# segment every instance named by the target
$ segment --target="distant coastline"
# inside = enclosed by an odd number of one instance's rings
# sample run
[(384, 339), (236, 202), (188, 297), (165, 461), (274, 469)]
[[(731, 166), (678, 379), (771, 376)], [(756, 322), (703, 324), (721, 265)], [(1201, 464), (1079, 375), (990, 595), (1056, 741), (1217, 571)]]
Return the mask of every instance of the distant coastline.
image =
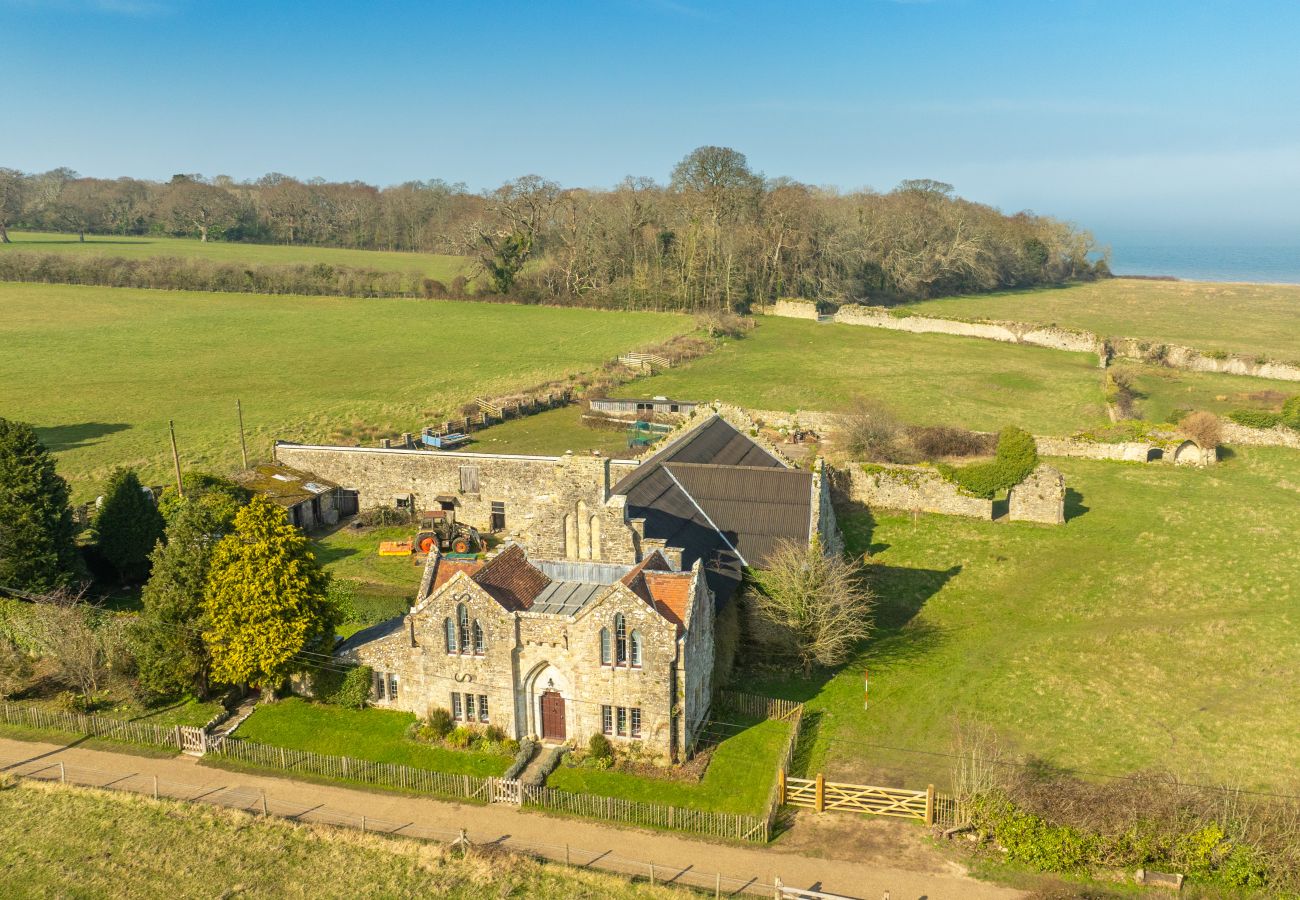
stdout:
[(1116, 242), (1112, 247), (1111, 269), (1118, 276), (1140, 278), (1169, 278), (1192, 281), (1201, 281), (1300, 284), (1300, 246), (1151, 245), (1133, 244)]

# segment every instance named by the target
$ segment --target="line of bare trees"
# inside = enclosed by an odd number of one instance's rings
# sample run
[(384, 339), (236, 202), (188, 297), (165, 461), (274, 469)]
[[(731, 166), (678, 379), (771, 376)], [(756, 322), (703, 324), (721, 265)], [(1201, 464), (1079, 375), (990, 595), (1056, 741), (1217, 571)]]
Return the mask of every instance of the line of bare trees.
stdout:
[(700, 147), (676, 165), (667, 184), (631, 176), (610, 189), (567, 188), (537, 176), (525, 176), (480, 194), (436, 179), (381, 188), (358, 182), (303, 181), (277, 174), (242, 183), (225, 176), (176, 175), (168, 182), (84, 178), (64, 168), (34, 175), (0, 168), (0, 240), (8, 240), (6, 228), (19, 226), (82, 234), (159, 234), (211, 239), (461, 254), (475, 258), (486, 289), (528, 300), (636, 308), (741, 308), (788, 296), (877, 302), (1064, 282), (1107, 274), (1090, 235), (1070, 224), (1025, 212), (1012, 215), (955, 196), (951, 185), (924, 179), (904, 182), (891, 192), (844, 192), (756, 174), (741, 153), (726, 147)]

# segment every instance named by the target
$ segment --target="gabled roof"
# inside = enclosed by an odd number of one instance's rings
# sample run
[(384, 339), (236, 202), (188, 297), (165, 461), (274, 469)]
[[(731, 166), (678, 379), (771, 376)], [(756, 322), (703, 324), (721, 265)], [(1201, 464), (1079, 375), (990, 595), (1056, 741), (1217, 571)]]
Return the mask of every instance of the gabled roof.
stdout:
[(537, 597), (551, 584), (551, 580), (539, 569), (530, 564), (522, 547), (517, 544), (511, 544), (470, 577), (507, 610), (528, 610)]
[(751, 567), (762, 567), (775, 548), (784, 541), (807, 542), (810, 534), (812, 475), (806, 471), (760, 467), (706, 465), (672, 462), (665, 466), (671, 476), (742, 559)]
[(720, 416), (713, 415), (701, 425), (672, 440), (621, 480), (613, 489), (614, 494), (629, 494), (645, 479), (652, 475), (665, 462), (704, 463), (785, 468), (785, 464)]
[(722, 418), (715, 416), (655, 454), (620, 481), (613, 491), (625, 495), (629, 518), (644, 518), (646, 537), (664, 540), (668, 546), (683, 548), (682, 567), (688, 569), (698, 560), (703, 561), (707, 580), (719, 606), (725, 605), (740, 585), (745, 564), (760, 567), (781, 540), (807, 541), (811, 532), (812, 474), (791, 468)]
[(432, 594), (438, 590), (458, 572), (464, 572), (472, 577), (477, 572), (486, 564), (480, 560), (451, 560), (440, 558), (437, 561), (437, 567), (434, 581), (429, 593)]

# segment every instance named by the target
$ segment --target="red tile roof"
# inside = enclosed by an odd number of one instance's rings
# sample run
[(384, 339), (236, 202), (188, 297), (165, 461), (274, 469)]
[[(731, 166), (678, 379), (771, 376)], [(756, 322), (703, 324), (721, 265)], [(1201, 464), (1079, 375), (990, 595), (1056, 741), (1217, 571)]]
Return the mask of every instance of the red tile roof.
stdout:
[(642, 574), (642, 578), (648, 589), (658, 611), (671, 621), (684, 627), (690, 601), (693, 576), (690, 572), (676, 573), (648, 571)]
[(483, 567), (484, 563), (478, 560), (455, 560), (439, 559), (435, 573), (435, 578), (430, 593), (436, 592), (458, 572), (464, 572), (472, 577), (477, 572)]

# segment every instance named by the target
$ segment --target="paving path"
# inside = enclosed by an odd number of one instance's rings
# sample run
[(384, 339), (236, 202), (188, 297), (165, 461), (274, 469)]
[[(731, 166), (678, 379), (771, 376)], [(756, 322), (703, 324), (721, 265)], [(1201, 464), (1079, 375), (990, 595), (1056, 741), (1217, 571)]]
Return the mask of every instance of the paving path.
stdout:
[(444, 841), (455, 839), (463, 828), (474, 844), (493, 843), (557, 860), (706, 888), (720, 886), (722, 895), (760, 892), (769, 895), (776, 876), (787, 885), (871, 900), (887, 895), (893, 900), (997, 900), (1021, 896), (1019, 892), (971, 879), (954, 864), (918, 869), (893, 868), (859, 860), (833, 858), (835, 847), (820, 847), (821, 857), (782, 850), (779, 845), (761, 848), (707, 842), (676, 835), (620, 828), (602, 823), (548, 816), (504, 806), (483, 807), (235, 772), (205, 766), (190, 757), (149, 758), (82, 747), (0, 739), (0, 769), (17, 774), (75, 782), (202, 801), (309, 821), (325, 822)]

